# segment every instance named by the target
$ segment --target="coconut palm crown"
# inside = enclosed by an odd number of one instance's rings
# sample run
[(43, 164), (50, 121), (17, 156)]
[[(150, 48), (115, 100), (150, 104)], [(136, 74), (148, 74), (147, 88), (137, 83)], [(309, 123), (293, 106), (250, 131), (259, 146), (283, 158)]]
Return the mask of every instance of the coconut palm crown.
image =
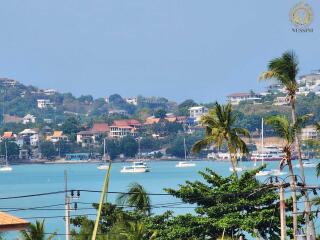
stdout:
[(196, 153), (209, 146), (212, 145), (220, 149), (223, 144), (226, 144), (229, 152), (232, 166), (234, 172), (236, 172), (237, 160), (237, 153), (244, 155), (248, 153), (248, 149), (246, 144), (241, 137), (250, 137), (249, 131), (247, 129), (241, 128), (235, 126), (236, 120), (236, 116), (232, 110), (231, 104), (221, 105), (216, 102), (213, 108), (209, 110), (209, 113), (201, 118), (201, 123), (205, 128), (205, 134), (204, 138), (196, 142), (192, 147), (192, 151)]
[(54, 233), (50, 235), (46, 238), (45, 227), (44, 220), (40, 221), (37, 220), (35, 224), (30, 224), (27, 230), (24, 230), (20, 231), (22, 240), (46, 240), (44, 239), (51, 240), (55, 238), (56, 233)]
[(150, 214), (151, 212), (151, 201), (149, 196), (143, 186), (137, 183), (131, 183), (128, 188), (128, 189), (127, 193), (123, 193), (119, 194), (116, 200), (117, 204), (122, 205), (128, 205), (128, 207), (132, 207), (145, 213)]
[(297, 57), (293, 51), (288, 51), (284, 53), (283, 53), (281, 57), (273, 59), (269, 62), (268, 66), (268, 70), (262, 73), (259, 78), (261, 80), (265, 80), (274, 78), (275, 79), (281, 83), (286, 88), (287, 94), (288, 97), (291, 103), (295, 100), (297, 89), (298, 91), (298, 84), (296, 80), (297, 75), (299, 71), (298, 65), (298, 61)]

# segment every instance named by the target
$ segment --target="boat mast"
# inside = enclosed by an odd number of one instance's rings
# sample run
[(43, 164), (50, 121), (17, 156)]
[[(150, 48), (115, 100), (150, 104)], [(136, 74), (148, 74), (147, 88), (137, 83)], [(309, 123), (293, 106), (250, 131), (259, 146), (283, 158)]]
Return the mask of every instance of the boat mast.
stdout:
[(261, 153), (262, 159), (262, 166), (264, 163), (264, 120), (262, 117), (262, 121), (261, 125), (262, 123), (261, 130), (261, 151), (262, 155)]
[(184, 140), (184, 149), (185, 161), (187, 159), (187, 155), (186, 148), (185, 137)]
[(103, 156), (105, 160), (106, 158), (106, 139), (104, 137), (104, 153)]
[(7, 147), (7, 143), (5, 139), (5, 154), (6, 166), (8, 166), (8, 156)]

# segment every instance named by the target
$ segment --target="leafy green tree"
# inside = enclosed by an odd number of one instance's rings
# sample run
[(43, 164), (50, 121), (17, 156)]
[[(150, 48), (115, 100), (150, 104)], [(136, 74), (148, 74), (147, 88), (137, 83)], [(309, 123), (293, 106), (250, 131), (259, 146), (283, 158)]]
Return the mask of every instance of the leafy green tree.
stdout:
[(37, 220), (35, 224), (30, 224), (27, 230), (24, 230), (20, 231), (21, 235), (21, 240), (53, 240), (56, 235), (56, 233), (54, 233), (46, 237), (45, 229), (44, 220), (40, 221)]
[(137, 154), (138, 150), (138, 144), (135, 139), (131, 136), (126, 136), (122, 138), (120, 142), (121, 146), (121, 152), (127, 157), (133, 157)]
[(235, 126), (236, 118), (232, 109), (231, 103), (225, 106), (216, 103), (213, 109), (209, 110), (209, 114), (203, 116), (201, 120), (201, 124), (205, 127), (205, 135), (203, 139), (196, 142), (191, 150), (196, 153), (212, 144), (219, 148), (225, 143), (227, 145), (234, 174), (236, 173), (237, 159), (237, 153), (239, 152), (242, 154), (247, 154), (248, 150), (245, 142), (241, 138), (241, 136), (250, 137), (249, 133), (247, 129), (241, 128)]
[[(238, 178), (233, 174), (228, 177), (223, 177), (209, 169), (200, 173), (204, 180), (192, 182), (188, 181), (177, 190), (171, 189), (166, 189), (167, 192), (187, 203), (195, 205), (195, 209), (196, 215), (187, 216), (186, 214), (182, 222), (181, 219), (178, 225), (168, 229), (159, 230), (168, 226), (167, 224), (157, 227), (158, 224), (156, 220), (150, 227), (158, 231), (159, 236), (163, 236), (158, 239), (216, 239), (221, 236), (224, 230), (226, 235), (238, 237), (246, 232), (254, 237), (266, 239), (279, 239), (280, 230), (279, 225), (279, 209), (278, 194), (274, 189), (266, 188), (255, 178), (255, 175), (260, 169), (254, 171), (246, 172)], [(183, 218), (179, 215), (175, 220)], [(169, 236), (175, 233), (174, 237)], [(162, 234), (165, 233), (165, 238)]]
[(57, 152), (55, 147), (53, 143), (52, 142), (44, 141), (45, 142), (41, 142), (39, 146), (40, 151), (43, 157), (44, 157), (48, 159), (55, 158), (53, 157), (57, 156)]
[(167, 114), (166, 110), (162, 109), (159, 109), (155, 111), (154, 116), (157, 118), (164, 119), (166, 116), (166, 112)]
[(143, 186), (137, 183), (131, 183), (128, 188), (127, 193), (123, 193), (119, 194), (116, 201), (118, 205), (132, 207), (146, 214), (150, 214), (151, 212), (151, 200)]
[(181, 116), (189, 116), (189, 108), (198, 105), (193, 101), (195, 100), (189, 99), (188, 99), (184, 101), (178, 105), (178, 114)]
[[(10, 159), (14, 158), (15, 157), (19, 156), (19, 147), (15, 142), (6, 140), (7, 150), (9, 160)], [(4, 155), (6, 154), (5, 147), (5, 143), (3, 140), (0, 144), (0, 155)]]
[(76, 138), (76, 134), (81, 130), (80, 123), (79, 119), (78, 119), (75, 117), (70, 117), (66, 119), (62, 125), (61, 129), (64, 133), (69, 135), (71, 140), (75, 140)]

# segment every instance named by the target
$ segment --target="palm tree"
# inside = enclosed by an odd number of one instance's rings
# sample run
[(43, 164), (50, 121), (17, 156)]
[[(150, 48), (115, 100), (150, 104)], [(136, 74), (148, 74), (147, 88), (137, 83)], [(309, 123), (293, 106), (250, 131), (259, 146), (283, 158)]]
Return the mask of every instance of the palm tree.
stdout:
[[(318, 163), (316, 169), (317, 177), (319, 177), (320, 175), (320, 163)], [(320, 122), (316, 122), (318, 123), (315, 123), (315, 125), (317, 132), (319, 132), (320, 134)]]
[(143, 186), (137, 183), (131, 183), (128, 188), (128, 189), (127, 193), (123, 193), (119, 194), (116, 200), (117, 204), (122, 205), (128, 205), (129, 207), (133, 207), (138, 210), (141, 211), (146, 214), (151, 214), (151, 200)]
[(37, 220), (35, 224), (31, 224), (29, 225), (27, 230), (24, 230), (20, 231), (22, 240), (46, 240), (44, 239), (51, 240), (55, 238), (56, 233), (50, 234), (46, 239), (44, 220), (40, 221)]
[(220, 149), (223, 144), (226, 144), (230, 155), (231, 165), (232, 163), (233, 172), (236, 173), (237, 159), (237, 153), (244, 154), (248, 154), (248, 149), (245, 142), (242, 140), (241, 136), (250, 137), (248, 130), (243, 128), (235, 127), (236, 117), (232, 110), (231, 104), (221, 105), (216, 102), (213, 108), (209, 112), (209, 114), (203, 116), (201, 120), (201, 124), (205, 127), (205, 134), (204, 138), (198, 141), (193, 145), (192, 150), (193, 152), (197, 153), (201, 151), (201, 149), (205, 148), (213, 144)]
[[(297, 200), (295, 186), (296, 186), (296, 182), (293, 171), (292, 162), (292, 156), (293, 146), (295, 142), (297, 133), (298, 134), (301, 129), (302, 125), (306, 121), (307, 116), (299, 117), (295, 123), (291, 124), (286, 116), (282, 116), (276, 115), (277, 116), (272, 116), (266, 119), (266, 124), (271, 126), (276, 134), (284, 140), (284, 144), (282, 149), (284, 156), (280, 163), (280, 170), (286, 165), (288, 165), (291, 182), (290, 186), (291, 186), (292, 190), (293, 210), (294, 213), (297, 213)], [(294, 239), (298, 229), (297, 220), (297, 214), (293, 214), (293, 219)]]
[[(298, 90), (298, 84), (296, 80), (299, 71), (298, 64), (298, 59), (296, 55), (293, 51), (287, 51), (281, 55), (283, 56), (271, 60), (268, 65), (268, 70), (262, 73), (259, 78), (260, 80), (275, 79), (282, 84), (285, 88), (287, 93), (287, 97), (290, 103), (291, 107), (292, 123), (295, 124), (297, 120), (296, 107), (296, 94)], [(297, 134), (295, 140), (297, 144), (300, 169), (301, 176), (305, 184), (305, 177), (303, 164), (302, 160), (301, 147), (300, 140)], [(311, 208), (309, 200), (308, 193), (306, 193), (304, 197), (305, 197), (306, 218), (306, 227), (308, 231), (309, 216)], [(314, 237), (315, 235), (315, 229), (314, 224), (312, 219), (311, 222), (311, 232)]]
[(124, 231), (119, 234), (124, 237), (127, 240), (139, 240), (143, 239), (154, 240), (156, 239), (156, 232), (151, 232), (151, 236), (148, 236), (148, 232), (144, 223), (142, 222), (136, 221), (138, 222), (128, 222), (128, 226), (124, 229)]

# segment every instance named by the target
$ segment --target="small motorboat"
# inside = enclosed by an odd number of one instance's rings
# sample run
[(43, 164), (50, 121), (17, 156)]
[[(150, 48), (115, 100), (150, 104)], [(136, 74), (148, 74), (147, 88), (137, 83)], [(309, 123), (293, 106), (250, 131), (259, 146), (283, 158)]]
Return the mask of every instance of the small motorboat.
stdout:
[(8, 172), (13, 170), (11, 166), (7, 165), (4, 165), (0, 167), (0, 171), (3, 172)]
[(98, 166), (97, 169), (101, 170), (105, 170), (109, 169), (109, 165), (105, 164), (102, 164)]
[[(246, 167), (236, 166), (238, 167), (235, 167), (236, 172), (241, 172), (246, 170)], [(229, 169), (232, 173), (234, 171), (232, 167), (229, 168)]]
[(271, 174), (269, 175), (274, 176), (281, 176), (289, 174), (286, 172), (284, 172), (278, 169), (272, 169), (271, 172)]
[(183, 168), (194, 167), (197, 165), (195, 163), (186, 161), (181, 161), (177, 164), (176, 165), (177, 168)]
[(121, 170), (120, 172), (123, 173), (141, 173), (150, 172), (150, 167), (148, 167), (146, 163), (141, 161), (137, 161), (139, 162), (133, 162), (132, 165), (128, 166), (124, 166)]
[[(303, 163), (303, 167), (306, 168), (314, 168), (318, 165), (315, 163), (313, 163), (309, 161), (304, 161)], [(300, 164), (299, 163), (295, 165), (295, 168), (300, 168)]]
[(256, 176), (260, 177), (261, 176), (267, 176), (271, 174), (273, 172), (270, 170), (264, 169), (266, 170), (260, 170), (257, 174), (256, 172)]

